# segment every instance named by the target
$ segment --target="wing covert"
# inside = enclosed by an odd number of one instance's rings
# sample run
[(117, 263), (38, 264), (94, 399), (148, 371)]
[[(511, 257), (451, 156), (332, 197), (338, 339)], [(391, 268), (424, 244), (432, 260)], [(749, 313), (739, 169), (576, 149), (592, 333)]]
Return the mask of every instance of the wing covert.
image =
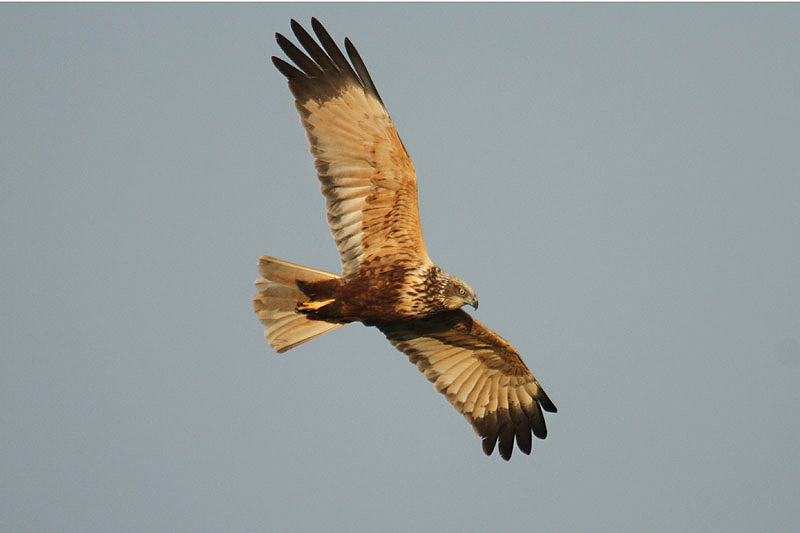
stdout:
[(511, 456), (515, 439), (518, 447), (525, 455), (530, 453), (532, 444), (531, 433), (543, 439), (547, 432), (542, 410), (556, 413), (556, 407), (509, 343), (475, 320), (462, 309), (412, 321), (375, 324), (397, 349), (407, 354), (409, 358), (447, 399), (473, 426), (477, 434), (483, 438), (483, 450), (489, 456), (499, 440), (499, 453), (507, 461)]
[(308, 138), (327, 208), (327, 218), (342, 260), (342, 277), (347, 280), (370, 268), (392, 267), (430, 263), (425, 247), (419, 220), (416, 177), (413, 165), (360, 56), (350, 41), (345, 39), (345, 47), (350, 59), (350, 63), (317, 19), (311, 19), (319, 44), (293, 19), (290, 25), (304, 52), (280, 34), (276, 34), (277, 43), (296, 66), (276, 57), (271, 58), (278, 70), (286, 76)]

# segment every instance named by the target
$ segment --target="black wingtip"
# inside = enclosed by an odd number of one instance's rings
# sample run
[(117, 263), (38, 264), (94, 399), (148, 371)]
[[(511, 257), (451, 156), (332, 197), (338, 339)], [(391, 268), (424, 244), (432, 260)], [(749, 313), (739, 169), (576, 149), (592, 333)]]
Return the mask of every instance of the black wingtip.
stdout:
[(344, 42), (345, 44), (345, 48), (349, 55), (350, 54), (358, 54), (354, 46), (349, 38), (350, 37), (345, 37)]
[(496, 443), (497, 436), (492, 437), (484, 437), (482, 441), (482, 448), (485, 454), (489, 456), (493, 453)]
[(346, 51), (352, 63), (354, 68), (366, 89), (371, 93), (382, 103), (382, 100), (360, 55), (348, 37), (344, 41)]
[(511, 458), (514, 447), (514, 429), (509, 423), (500, 428), (498, 450), (502, 458), (507, 461)]
[(292, 79), (300, 78), (304, 76), (304, 74), (293, 66), (288, 63), (282, 59), (276, 56), (272, 56), (272, 61), (274, 66), (287, 78), (291, 80)]
[(532, 448), (532, 442), (531, 431), (527, 424), (522, 424), (516, 428), (516, 440), (518, 449), (523, 453), (527, 455), (530, 455)]
[(293, 19), (292, 18), (290, 25), (296, 37), (297, 36), (299, 40), (302, 37), (300, 36), (304, 36), (308, 35), (308, 34), (304, 28), (298, 22)]
[(500, 455), (505, 461), (509, 461), (512, 455), (513, 451), (513, 441), (510, 445), (504, 446), (502, 442), (499, 447), (499, 451)]
[(537, 399), (539, 403), (544, 410), (548, 412), (555, 413), (557, 412), (557, 408), (544, 391), (540, 386), (539, 388), (541, 395)]
[(275, 39), (276, 41), (282, 49), (284, 48), (284, 44), (282, 43), (287, 43), (291, 41), (282, 34), (276, 31), (275, 35)]

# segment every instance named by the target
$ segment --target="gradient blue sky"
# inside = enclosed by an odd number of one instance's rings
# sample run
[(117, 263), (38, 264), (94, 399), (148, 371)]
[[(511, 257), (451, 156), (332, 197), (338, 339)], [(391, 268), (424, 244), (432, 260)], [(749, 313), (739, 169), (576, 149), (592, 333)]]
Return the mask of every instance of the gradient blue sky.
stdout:
[[(800, 386), (800, 99), (800, 8), (796, 5), (2, 5), (0, 9), (1, 68), (0, 203), (2, 354), (0, 377), (0, 528), (4, 531), (793, 531), (800, 522)], [(305, 138), (282, 76), (271, 66), (275, 31), (288, 33), (291, 16), (306, 24), (315, 14), (338, 41), (354, 39), (419, 172), (422, 226), (432, 259), (473, 286), (482, 299), (477, 318), (514, 343), (559, 408), (530, 458), (517, 453), (509, 463), (482, 454), (478, 437), (411, 364), (376, 331), (355, 324), (280, 356), (269, 349), (250, 302), (259, 254), (335, 271), (339, 266)]]

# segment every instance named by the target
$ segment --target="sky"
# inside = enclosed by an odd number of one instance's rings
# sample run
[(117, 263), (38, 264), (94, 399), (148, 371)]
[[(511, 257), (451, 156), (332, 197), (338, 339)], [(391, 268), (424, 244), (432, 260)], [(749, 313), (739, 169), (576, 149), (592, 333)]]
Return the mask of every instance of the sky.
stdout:
[[(0, 340), (0, 531), (27, 531), (794, 531), (800, 520), (800, 277), (800, 99), (800, 7), (796, 5), (457, 5), (390, 4), (102, 5), (1, 4), (0, 9), (0, 249)], [(339, 43), (348, 35), (358, 48), (417, 168), (422, 225), (429, 254), (441, 267), (467, 281), (481, 298), (476, 318), (513, 343), (560, 411), (547, 416), (549, 436), (507, 462), (481, 452), (480, 439), (424, 377), (374, 329), (352, 324), (279, 356), (269, 348), (251, 305), (258, 256), (263, 254), (334, 272), (340, 267), (306, 141), (284, 79), (268, 59), (280, 53), (273, 33), (290, 34), (290, 17), (308, 25), (316, 15)]]

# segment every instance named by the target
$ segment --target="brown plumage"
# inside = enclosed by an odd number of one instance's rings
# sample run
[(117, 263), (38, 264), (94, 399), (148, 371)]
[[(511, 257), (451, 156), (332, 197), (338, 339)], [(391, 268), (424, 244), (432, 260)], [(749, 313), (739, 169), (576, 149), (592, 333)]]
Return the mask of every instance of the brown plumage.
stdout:
[(308, 138), (327, 205), (327, 218), (342, 260), (342, 276), (262, 256), (253, 304), (271, 346), (281, 353), (350, 322), (358, 321), (379, 328), (396, 348), (404, 352), (482, 437), (484, 453), (491, 454), (498, 440), (501, 457), (509, 460), (515, 439), (520, 450), (528, 455), (532, 444), (531, 433), (542, 439), (547, 435), (542, 409), (555, 413), (556, 408), (511, 345), (460, 309), (463, 305), (479, 306), (474, 292), (465, 282), (439, 269), (427, 255), (419, 220), (416, 175), (411, 161), (360, 56), (348, 38), (344, 41), (350, 63), (317, 19), (311, 19), (319, 44), (293, 19), (290, 26), (305, 52), (277, 33), (277, 43), (296, 66), (276, 57), (271, 58), (280, 72), (286, 76)]

